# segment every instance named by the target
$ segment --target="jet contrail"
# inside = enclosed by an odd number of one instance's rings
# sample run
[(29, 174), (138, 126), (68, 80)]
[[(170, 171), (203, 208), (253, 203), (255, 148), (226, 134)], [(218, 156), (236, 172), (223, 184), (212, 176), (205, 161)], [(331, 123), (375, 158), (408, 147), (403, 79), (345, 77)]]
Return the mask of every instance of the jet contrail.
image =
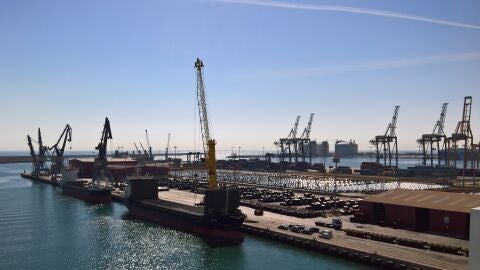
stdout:
[(286, 69), (280, 69), (268, 71), (259, 71), (255, 72), (255, 76), (274, 78), (288, 78), (309, 77), (313, 77), (326, 75), (377, 70), (385, 70), (409, 67), (433, 64), (438, 63), (451, 62), (474, 61), (480, 60), (480, 52), (467, 52), (465, 53), (443, 54), (438, 55), (401, 59), (395, 59), (381, 60), (359, 63), (346, 64), (318, 67)]
[(360, 8), (355, 7), (331, 5), (318, 5), (310, 4), (294, 3), (271, 1), (236, 0), (212, 0), (210, 1), (231, 4), (249, 5), (271, 7), (277, 8), (296, 9), (320, 11), (327, 11), (351, 13), (368, 15), (401, 19), (406, 20), (417, 21), (450, 26), (480, 30), (480, 25), (476, 25), (444, 20), (395, 12), (381, 10)]

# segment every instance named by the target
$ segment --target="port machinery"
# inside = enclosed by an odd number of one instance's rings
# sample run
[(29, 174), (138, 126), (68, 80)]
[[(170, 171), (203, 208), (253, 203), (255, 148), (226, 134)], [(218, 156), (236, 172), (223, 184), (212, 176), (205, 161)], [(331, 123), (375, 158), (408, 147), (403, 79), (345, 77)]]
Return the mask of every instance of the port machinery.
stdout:
[(446, 158), (449, 165), (457, 166), (458, 150), (463, 148), (463, 169), (466, 169), (468, 166), (468, 162), (471, 161), (471, 168), (474, 169), (476, 165), (478, 170), (478, 151), (479, 145), (474, 143), (473, 134), (470, 121), (471, 115), (472, 97), (467, 95), (464, 99), (463, 111), (462, 116), (462, 120), (458, 122), (454, 133), (450, 137), (446, 138), (447, 148)]
[[(49, 174), (48, 173), (48, 169), (46, 164), (47, 160), (47, 155), (48, 147), (43, 145), (42, 137), (40, 128), (38, 128), (38, 141), (36, 141), (29, 135), (27, 135), (27, 140), (30, 151), (30, 154), (32, 158), (32, 175), (36, 176)], [(38, 144), (38, 154), (36, 154), (33, 146), (32, 142), (34, 142)]]
[[(66, 123), (66, 125), (60, 136), (55, 144), (47, 149), (53, 153), (50, 156), (51, 164), (50, 173), (53, 175), (61, 174), (65, 167), (64, 162), (64, 155), (66, 143), (72, 141), (72, 129), (70, 125)], [(71, 150), (71, 145), (70, 148)]]
[(392, 168), (392, 159), (396, 160), (395, 161), (395, 168), (398, 168), (398, 142), (396, 134), (396, 128), (399, 110), (400, 106), (395, 106), (393, 116), (391, 121), (388, 125), (386, 130), (384, 134), (375, 136), (370, 142), (371, 144), (375, 146), (376, 152), (376, 163), (380, 166), (380, 160), (383, 156), (383, 165)]
[(98, 150), (98, 155), (94, 161), (94, 166), (95, 172), (92, 180), (93, 184), (100, 186), (101, 181), (106, 181), (107, 186), (113, 178), (107, 167), (108, 160), (107, 159), (107, 146), (108, 140), (113, 138), (109, 120), (106, 116), (103, 129), (101, 137), (99, 144), (95, 148), (95, 150)]
[[(306, 160), (306, 153), (305, 149), (308, 149), (309, 153), (309, 161), (311, 165), (312, 150), (310, 142), (310, 137), (311, 129), (313, 121), (314, 113), (311, 113), (310, 116), (309, 121), (307, 125), (300, 136), (301, 137), (297, 137), (298, 128), (300, 119), (300, 116), (297, 116), (293, 127), (286, 138), (281, 138), (273, 143), (274, 145), (280, 148), (280, 154), (279, 152), (280, 161), (282, 168), (286, 162), (286, 157), (288, 154), (288, 163), (292, 164), (292, 159), (296, 165), (299, 161), (300, 156), (304, 164)], [(309, 147), (304, 147), (307, 145)]]
[[(423, 134), (422, 137), (417, 140), (417, 144), (418, 143), (422, 152), (422, 164), (427, 166), (427, 160), (430, 161), (430, 166), (433, 166), (434, 161), (434, 157), (436, 157), (438, 165), (441, 165), (441, 161), (442, 159), (440, 153), (444, 152), (447, 148), (447, 138), (444, 131), (444, 127), (447, 109), (448, 103), (443, 103), (441, 111), (439, 120), (435, 124), (432, 133), (428, 134)], [(445, 155), (444, 160), (444, 165), (447, 165), (447, 155)]]

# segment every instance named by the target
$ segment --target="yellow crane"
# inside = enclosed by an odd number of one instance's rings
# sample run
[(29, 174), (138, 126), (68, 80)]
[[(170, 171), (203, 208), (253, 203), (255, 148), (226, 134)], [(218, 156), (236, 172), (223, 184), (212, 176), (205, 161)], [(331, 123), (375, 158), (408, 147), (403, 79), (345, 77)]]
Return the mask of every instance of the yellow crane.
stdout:
[(207, 110), (205, 91), (203, 76), (203, 71), (204, 65), (202, 61), (198, 58), (197, 58), (194, 66), (196, 70), (197, 76), (197, 97), (199, 112), (200, 124), (205, 158), (206, 168), (207, 166), (209, 180), (208, 181), (209, 187), (212, 191), (218, 189), (215, 148), (216, 142), (213, 138), (210, 137), (210, 133)]

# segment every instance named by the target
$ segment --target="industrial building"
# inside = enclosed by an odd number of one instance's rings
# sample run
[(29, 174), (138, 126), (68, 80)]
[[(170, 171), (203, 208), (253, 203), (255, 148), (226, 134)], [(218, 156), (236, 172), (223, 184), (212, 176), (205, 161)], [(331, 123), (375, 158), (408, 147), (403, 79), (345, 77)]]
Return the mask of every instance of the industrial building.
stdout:
[(312, 148), (312, 155), (314, 156), (318, 156), (325, 157), (329, 156), (329, 145), (328, 141), (323, 141), (319, 143), (315, 140), (311, 140), (309, 145), (307, 146)]
[(346, 141), (341, 140), (337, 140), (335, 144), (335, 156), (339, 157), (343, 157), (354, 156), (358, 155), (358, 144), (356, 144), (354, 140)]
[(376, 195), (359, 202), (359, 213), (354, 217), (361, 222), (381, 225), (428, 233), (448, 236), (463, 239), (469, 239), (470, 212), (472, 208), (480, 207), (480, 196), (476, 195), (446, 192), (421, 190), (410, 190), (396, 189)]

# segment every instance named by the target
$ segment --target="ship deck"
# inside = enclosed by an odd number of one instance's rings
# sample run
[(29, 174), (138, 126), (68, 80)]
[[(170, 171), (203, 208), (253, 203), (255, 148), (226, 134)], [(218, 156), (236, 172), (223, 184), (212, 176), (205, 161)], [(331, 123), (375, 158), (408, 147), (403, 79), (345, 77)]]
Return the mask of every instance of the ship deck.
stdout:
[(146, 205), (157, 206), (170, 209), (188, 214), (199, 216), (204, 216), (203, 207), (196, 207), (195, 204), (201, 202), (203, 199), (204, 195), (194, 194), (189, 192), (185, 192), (176, 190), (171, 190), (167, 191), (160, 191), (158, 194), (159, 200), (142, 200), (142, 203)]

